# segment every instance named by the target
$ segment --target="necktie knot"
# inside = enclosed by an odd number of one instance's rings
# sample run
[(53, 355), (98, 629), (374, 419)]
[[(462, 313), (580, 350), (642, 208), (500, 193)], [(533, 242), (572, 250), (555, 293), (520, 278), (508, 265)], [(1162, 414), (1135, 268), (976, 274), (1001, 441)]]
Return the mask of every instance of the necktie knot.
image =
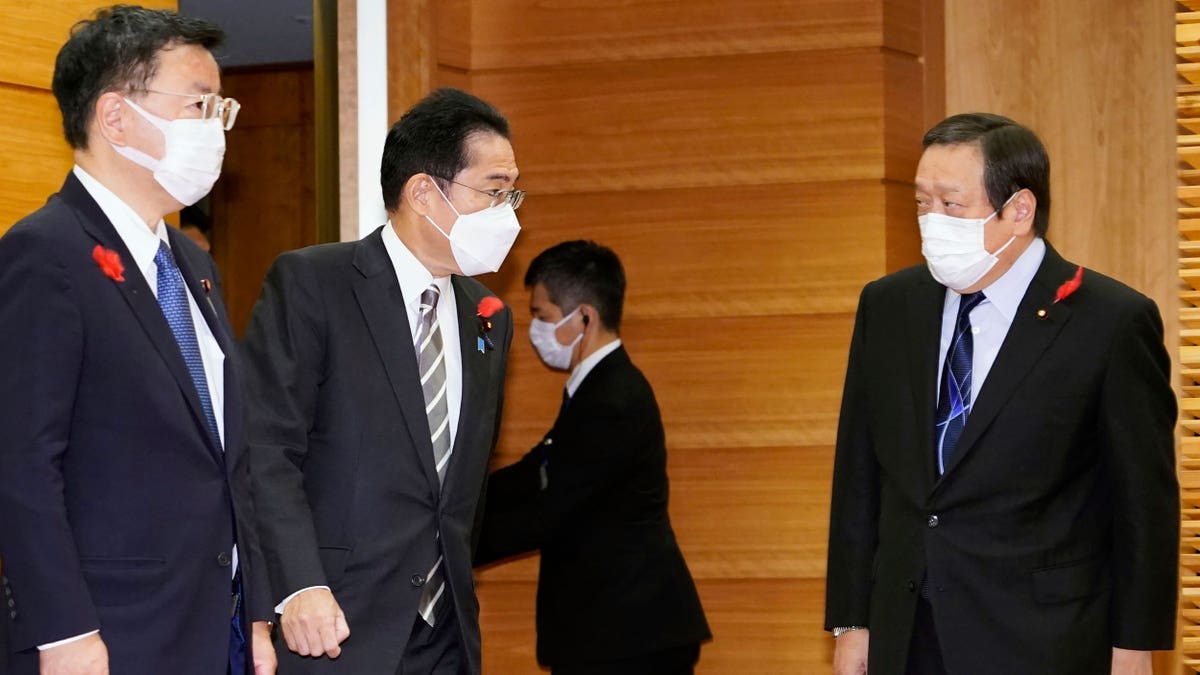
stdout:
[(422, 314), (436, 309), (439, 296), (439, 290), (436, 285), (431, 285), (423, 291), (420, 297), (420, 310)]
[(962, 295), (960, 298), (960, 304), (957, 321), (960, 323), (968, 316), (971, 311), (987, 298), (981, 290), (974, 293)]
[(171, 271), (177, 267), (170, 249), (166, 242), (160, 240), (158, 249), (154, 257), (154, 261), (159, 274)]

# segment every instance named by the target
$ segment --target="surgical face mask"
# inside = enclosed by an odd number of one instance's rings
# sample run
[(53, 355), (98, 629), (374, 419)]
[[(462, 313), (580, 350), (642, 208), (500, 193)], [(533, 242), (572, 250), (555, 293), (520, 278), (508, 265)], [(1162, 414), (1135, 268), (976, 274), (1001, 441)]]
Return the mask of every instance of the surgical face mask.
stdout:
[(560, 344), (555, 335), (558, 328), (566, 324), (580, 309), (576, 309), (562, 318), (559, 322), (553, 323), (536, 318), (531, 321), (530, 328), (530, 339), (541, 360), (549, 367), (560, 370), (567, 370), (570, 365), (571, 359), (575, 345), (580, 342), (583, 336), (583, 331), (568, 345)]
[(220, 174), (225, 150), (225, 138), (223, 124), (220, 119), (196, 119), (190, 118), (167, 120), (150, 113), (128, 99), (124, 99), (129, 106), (161, 131), (164, 137), (164, 153), (162, 159), (156, 159), (143, 152), (128, 146), (113, 146), (117, 153), (152, 171), (155, 179), (169, 195), (185, 206), (191, 205), (209, 193)]
[(985, 218), (972, 219), (955, 217), (938, 213), (928, 213), (918, 217), (922, 242), (922, 252), (932, 276), (942, 285), (959, 292), (971, 288), (999, 262), (998, 256), (1015, 240), (1015, 235), (994, 253), (989, 253), (985, 246), (985, 225), (993, 218), (1015, 197), (1015, 193), (999, 209)]
[(498, 271), (521, 229), (513, 207), (507, 202), (469, 214), (461, 215), (435, 182), (435, 188), (457, 216), (449, 235), (426, 214), (425, 218), (449, 241), (453, 255), (462, 275), (471, 276)]

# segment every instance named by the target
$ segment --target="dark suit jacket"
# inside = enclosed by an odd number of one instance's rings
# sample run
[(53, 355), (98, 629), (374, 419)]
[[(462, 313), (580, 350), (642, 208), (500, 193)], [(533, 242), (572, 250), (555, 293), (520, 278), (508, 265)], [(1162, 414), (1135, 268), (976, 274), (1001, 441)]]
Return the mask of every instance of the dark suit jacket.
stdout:
[[(112, 673), (192, 673), (206, 675), (226, 670), (231, 610), (231, 552), (236, 514), (239, 525), (252, 522), (247, 465), (241, 452), (242, 416), (238, 360), (211, 258), (173, 229), (169, 240), (186, 284), (225, 353), (225, 453), (211, 436), (186, 364), (152, 291), (111, 223), (72, 173), (45, 206), (16, 224), (0, 241), (0, 513), (0, 544), (6, 599), (13, 600), (3, 616), (13, 654), (7, 673), (37, 672), (36, 646), (99, 628), (109, 651)], [(237, 528), (250, 618), (269, 619), (268, 596), (253, 584), (257, 545), (252, 528)], [(118, 253), (124, 266), (124, 282), (107, 278), (92, 256), (97, 244)], [(201, 288), (204, 277), (214, 284), (210, 293)]]
[(664, 430), (652, 388), (621, 347), (601, 360), (585, 378), (542, 442), (519, 461), (491, 475), (477, 562), (481, 564), (540, 548), (541, 554), (537, 601), (537, 656), (540, 663), (554, 667), (626, 659), (651, 652), (698, 643), (711, 637), (697, 593), (669, 522)]
[(480, 670), (478, 611), (471, 565), (473, 536), (490, 454), (496, 440), (512, 321), (508, 307), (493, 317), (492, 349), (477, 349), (481, 329), (475, 307), (491, 292), (471, 278), (453, 276), (461, 343), (463, 394), (454, 448), (440, 494), (415, 351), (400, 288), (379, 229), (359, 242), (322, 245), (281, 255), (268, 274), (245, 340), (252, 405), (249, 427), (251, 461), (265, 555), (276, 602), (305, 587), (328, 584), (346, 614), (351, 634), (337, 660), (300, 658), (277, 642), (282, 673), (315, 672), (396, 673), (416, 616), (422, 579), (436, 561), (440, 530), (450, 598), (459, 623), (472, 673)]
[(902, 673), (921, 577), (927, 574), (932, 608), (949, 673), (1040, 673), (1092, 675), (1109, 671), (1112, 646), (1140, 650), (1171, 649), (1174, 637), (1179, 515), (1172, 435), (1177, 412), (1160, 317), (1152, 301), (1108, 277), (1086, 269), (1079, 289), (1055, 305), (1055, 290), (1077, 270), (1050, 247), (1028, 290), (973, 408), (955, 454), (942, 477), (935, 477), (933, 431), (944, 288), (933, 280), (924, 266), (909, 268), (869, 284), (862, 293), (852, 343), (837, 442), (829, 548), (826, 626), (869, 625), (871, 673)]

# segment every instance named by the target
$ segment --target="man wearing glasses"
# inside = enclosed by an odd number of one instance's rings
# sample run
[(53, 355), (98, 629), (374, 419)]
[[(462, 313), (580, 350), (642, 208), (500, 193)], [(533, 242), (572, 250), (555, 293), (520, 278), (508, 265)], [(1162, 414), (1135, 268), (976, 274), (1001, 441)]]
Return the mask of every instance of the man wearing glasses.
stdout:
[(248, 391), (252, 406), (248, 433), (259, 525), (276, 609), (281, 615), (278, 648), (282, 673), (480, 673), (480, 635), (472, 572), (472, 548), (489, 457), (496, 440), (512, 326), (511, 315), (472, 275), (497, 271), (520, 229), (514, 212), (525, 195), (513, 187), (518, 175), (506, 119), (488, 103), (461, 91), (446, 88), (429, 94), (390, 129), (383, 152), (381, 186), (389, 220), (361, 241), (317, 246), (280, 255), (269, 272), (247, 333)]
[(0, 628), (8, 629), (10, 653), (0, 654), (0, 671), (15, 674), (165, 673), (202, 675), (274, 672), (269, 589), (253, 580), (261, 573), (241, 432), (243, 411), (235, 347), (212, 260), (162, 218), (205, 196), (220, 173), (226, 130), (232, 127), (239, 105), (220, 96), (219, 69), (210, 51), (223, 39), (215, 25), (169, 12), (119, 5), (78, 24), (58, 55), (52, 84), (76, 163), (59, 192), (0, 239), (0, 424), (0, 552), (4, 598)]

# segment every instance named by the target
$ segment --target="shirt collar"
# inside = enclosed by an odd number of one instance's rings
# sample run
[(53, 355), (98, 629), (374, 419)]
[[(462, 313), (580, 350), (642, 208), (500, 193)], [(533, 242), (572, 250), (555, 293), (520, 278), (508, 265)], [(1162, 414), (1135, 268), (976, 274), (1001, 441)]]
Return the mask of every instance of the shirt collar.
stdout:
[(382, 232), (382, 240), (391, 261), (400, 286), (405, 307), (412, 311), (419, 306), (420, 296), (431, 284), (437, 285), (441, 298), (445, 296), (450, 277), (434, 278), (428, 270), (416, 257), (399, 238), (389, 220)]
[(580, 362), (572, 372), (567, 382), (566, 387), (568, 396), (573, 396), (585, 378), (596, 365), (607, 356), (621, 346), (621, 340), (617, 338), (601, 347)]
[(109, 220), (130, 252), (136, 266), (148, 280), (157, 272), (153, 262), (158, 249), (160, 241), (169, 243), (165, 222), (160, 220), (153, 232), (142, 218), (126, 203), (94, 177), (87, 173), (82, 167), (75, 165), (72, 171)]
[(1011, 323), (1017, 313), (1017, 309), (1045, 256), (1046, 248), (1044, 240), (1040, 237), (1035, 237), (1029, 246), (1022, 253), (1007, 272), (983, 290), (988, 301)]

